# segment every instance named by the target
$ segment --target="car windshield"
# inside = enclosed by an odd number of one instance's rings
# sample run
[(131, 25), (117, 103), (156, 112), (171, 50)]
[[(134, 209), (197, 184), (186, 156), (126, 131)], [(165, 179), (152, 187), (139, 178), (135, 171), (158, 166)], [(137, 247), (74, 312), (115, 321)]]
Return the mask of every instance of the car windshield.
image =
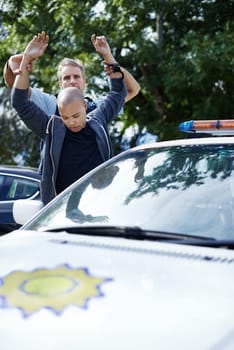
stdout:
[(100, 167), (67, 190), (55, 200), (53, 204), (27, 225), (24, 229), (41, 230), (46, 230), (50, 228), (82, 225), (99, 225), (138, 226), (143, 229), (208, 237), (219, 239), (228, 239), (233, 238), (234, 210), (234, 144), (219, 145), (213, 144), (211, 145), (186, 145), (137, 149), (121, 154), (108, 162), (104, 167)]

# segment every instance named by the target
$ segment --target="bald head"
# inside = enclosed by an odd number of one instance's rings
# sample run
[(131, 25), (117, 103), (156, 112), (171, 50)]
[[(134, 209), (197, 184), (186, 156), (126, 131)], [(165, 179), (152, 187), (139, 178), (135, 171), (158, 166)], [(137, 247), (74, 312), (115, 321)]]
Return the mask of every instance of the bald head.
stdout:
[(84, 101), (84, 96), (81, 90), (75, 87), (68, 87), (66, 88), (61, 90), (58, 95), (57, 99), (58, 107), (65, 107), (69, 105), (75, 101), (79, 101), (83, 103)]
[(62, 89), (58, 95), (57, 100), (59, 113), (62, 121), (64, 122), (65, 126), (73, 132), (78, 132), (83, 129), (86, 125), (86, 103), (83, 94), (79, 88), (75, 87), (69, 87)]

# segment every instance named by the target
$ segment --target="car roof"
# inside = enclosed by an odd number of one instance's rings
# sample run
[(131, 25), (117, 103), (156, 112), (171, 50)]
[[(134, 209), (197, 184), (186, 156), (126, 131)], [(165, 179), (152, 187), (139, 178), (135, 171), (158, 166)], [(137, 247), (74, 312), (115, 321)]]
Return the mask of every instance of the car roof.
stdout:
[(199, 138), (193, 137), (195, 138), (189, 138), (172, 140), (155, 142), (153, 143), (143, 144), (127, 150), (124, 152), (130, 152), (134, 149), (138, 150), (141, 149), (164, 147), (180, 146), (187, 145), (205, 145), (212, 144), (210, 145), (221, 144), (234, 144), (234, 136), (230, 137), (231, 136), (226, 136), (224, 137), (205, 137)]
[(0, 165), (0, 173), (5, 174), (13, 175), (24, 176), (30, 177), (36, 179), (40, 179), (41, 177), (41, 176), (36, 168), (24, 166), (12, 165)]

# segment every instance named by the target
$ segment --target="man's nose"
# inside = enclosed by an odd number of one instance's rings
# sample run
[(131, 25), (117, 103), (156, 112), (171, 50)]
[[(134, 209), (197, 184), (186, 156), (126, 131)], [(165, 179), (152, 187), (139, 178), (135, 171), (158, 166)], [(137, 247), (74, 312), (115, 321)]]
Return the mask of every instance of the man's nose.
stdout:
[(76, 82), (76, 78), (75, 77), (71, 77), (70, 80), (70, 84), (75, 84)]
[(76, 121), (73, 119), (72, 118), (69, 122), (69, 126), (71, 127), (75, 125), (76, 125)]

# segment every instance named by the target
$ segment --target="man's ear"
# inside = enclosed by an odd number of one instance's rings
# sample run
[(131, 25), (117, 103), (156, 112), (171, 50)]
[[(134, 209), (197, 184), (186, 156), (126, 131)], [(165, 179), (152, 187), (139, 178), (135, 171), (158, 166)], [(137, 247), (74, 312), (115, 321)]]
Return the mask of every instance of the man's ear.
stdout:
[(87, 101), (85, 100), (83, 101), (84, 105), (85, 111), (87, 111)]

